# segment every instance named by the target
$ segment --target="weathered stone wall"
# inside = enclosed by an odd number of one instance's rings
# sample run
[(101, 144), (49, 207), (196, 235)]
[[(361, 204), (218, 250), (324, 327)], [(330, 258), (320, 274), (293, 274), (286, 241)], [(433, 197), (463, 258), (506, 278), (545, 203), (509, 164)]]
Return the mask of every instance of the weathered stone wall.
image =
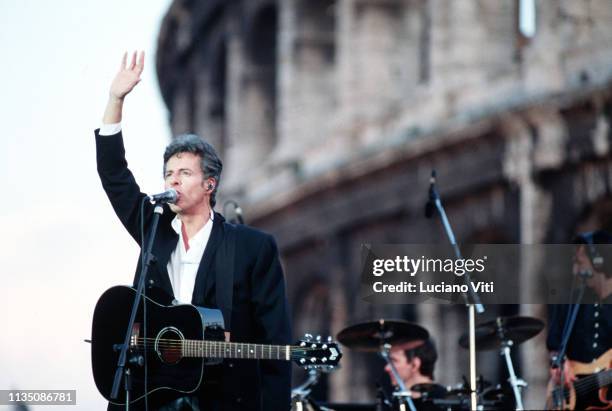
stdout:
[[(297, 334), (308, 332), (334, 335), (349, 324), (382, 316), (417, 319), (438, 339), (440, 358), (437, 374), (441, 383), (457, 383), (467, 371), (467, 354), (458, 350), (456, 340), (467, 327), (465, 308), (432, 306), (381, 307), (366, 305), (358, 299), (361, 242), (446, 242), (439, 222), (422, 218), (430, 171), (435, 167), (447, 212), (459, 241), (555, 243), (568, 242), (582, 210), (612, 192), (612, 160), (609, 155), (612, 108), (612, 9), (609, 0), (536, 0), (536, 30), (532, 38), (518, 32), (521, 0), (269, 0), (191, 2), (176, 0), (165, 18), (160, 35), (157, 63), (162, 93), (172, 114), (171, 121), (173, 133), (189, 131), (201, 134), (219, 148), (226, 163), (220, 199), (237, 198), (245, 210), (247, 221), (276, 235), (282, 253)], [(381, 364), (364, 354), (347, 353), (342, 369), (330, 377), (326, 388), (331, 400), (372, 400)], [(517, 360), (519, 373), (529, 384), (527, 407), (541, 407), (547, 370), (544, 333), (521, 347)], [(507, 378), (497, 353), (479, 355), (480, 373), (496, 382)], [(515, 313), (545, 318), (545, 306), (491, 307), (481, 321)], [(526, 293), (538, 293), (528, 279), (523, 279)]]

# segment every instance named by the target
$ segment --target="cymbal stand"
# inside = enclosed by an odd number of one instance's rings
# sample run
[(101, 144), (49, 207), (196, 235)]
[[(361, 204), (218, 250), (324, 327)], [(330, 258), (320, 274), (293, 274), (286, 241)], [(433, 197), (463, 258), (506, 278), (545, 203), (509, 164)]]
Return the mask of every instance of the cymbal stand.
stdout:
[(312, 390), (312, 387), (318, 383), (321, 373), (320, 369), (308, 369), (308, 379), (298, 387), (292, 389), (291, 394), (292, 398), (297, 398), (302, 400), (309, 396)]
[(394, 395), (400, 399), (400, 403), (405, 402), (408, 406), (411, 411), (416, 411), (414, 403), (411, 397), (411, 393), (406, 387), (403, 381), (400, 377), (398, 372), (390, 358), (389, 353), (391, 349), (391, 344), (382, 344), (380, 347), (380, 354), (389, 366), (397, 384), (400, 388), (400, 392)]
[(523, 379), (519, 379), (516, 374), (513, 365), (510, 354), (511, 348), (513, 345), (513, 341), (509, 339), (506, 339), (503, 326), (502, 319), (498, 317), (496, 321), (498, 329), (497, 329), (501, 342), (500, 355), (504, 357), (509, 375), (509, 381), (512, 387), (515, 399), (515, 409), (518, 411), (524, 410), (521, 392), (521, 389), (528, 385)]

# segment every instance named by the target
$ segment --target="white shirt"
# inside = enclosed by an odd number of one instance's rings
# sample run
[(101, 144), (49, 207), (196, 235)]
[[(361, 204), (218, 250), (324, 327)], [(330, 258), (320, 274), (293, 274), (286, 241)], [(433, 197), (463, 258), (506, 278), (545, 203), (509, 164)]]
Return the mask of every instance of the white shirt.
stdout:
[(213, 223), (214, 214), (211, 209), (210, 218), (204, 226), (188, 241), (190, 250), (186, 250), (182, 231), (182, 222), (176, 215), (171, 224), (172, 227), (179, 236), (179, 240), (177, 246), (171, 255), (167, 265), (167, 269), (175, 298), (180, 303), (191, 304), (194, 287), (198, 269), (205, 249), (211, 234)]
[[(176, 215), (171, 224), (172, 227), (179, 236), (179, 240), (177, 246), (171, 255), (167, 265), (167, 269), (175, 298), (180, 303), (191, 304), (194, 287), (198, 269), (212, 230), (214, 214), (211, 209), (210, 218), (204, 226), (188, 241), (189, 245), (189, 250), (185, 249), (184, 241), (182, 231), (182, 222)], [(113, 135), (121, 131), (121, 123), (113, 123), (111, 124), (101, 124), (99, 135), (104, 136)]]
[(117, 133), (122, 130), (121, 124), (120, 122), (118, 123), (114, 123), (102, 124), (100, 128), (99, 135), (104, 136), (108, 136), (113, 135)]

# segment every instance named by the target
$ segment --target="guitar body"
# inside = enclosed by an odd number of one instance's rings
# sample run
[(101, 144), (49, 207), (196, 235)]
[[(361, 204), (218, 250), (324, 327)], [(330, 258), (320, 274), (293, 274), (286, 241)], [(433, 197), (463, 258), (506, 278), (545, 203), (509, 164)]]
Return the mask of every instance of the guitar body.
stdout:
[[(209, 365), (219, 364), (220, 360), (183, 356), (183, 340), (224, 340), (223, 318), (220, 311), (187, 305), (167, 306), (169, 298), (162, 292), (155, 290), (147, 297), (141, 300), (132, 334), (131, 351), (135, 356), (127, 355), (137, 361), (146, 355), (147, 365), (147, 386), (145, 391), (144, 377), (145, 367), (137, 364), (130, 364), (132, 384), (130, 403), (140, 402), (147, 393), (153, 397), (190, 393), (196, 391), (204, 381), (205, 368), (209, 372)], [(131, 287), (118, 286), (109, 289), (100, 297), (94, 312), (92, 330), (92, 364), (94, 380), (100, 393), (113, 404), (125, 404), (125, 391), (122, 382), (118, 398), (113, 401), (110, 396), (120, 351), (116, 346), (123, 343), (136, 291)], [(146, 354), (144, 341), (143, 316), (145, 305), (147, 318), (146, 343)]]
[[(553, 394), (555, 388), (551, 381), (548, 383), (546, 409), (574, 410), (578, 409), (591, 410), (608, 410), (612, 409), (612, 398), (610, 398), (609, 386), (612, 379), (612, 349), (610, 349), (596, 360), (590, 363), (584, 363), (568, 360), (564, 366), (571, 368), (578, 379), (570, 387), (566, 387), (563, 392), (564, 398), (563, 407), (554, 407)], [(562, 394), (557, 389), (556, 393)]]

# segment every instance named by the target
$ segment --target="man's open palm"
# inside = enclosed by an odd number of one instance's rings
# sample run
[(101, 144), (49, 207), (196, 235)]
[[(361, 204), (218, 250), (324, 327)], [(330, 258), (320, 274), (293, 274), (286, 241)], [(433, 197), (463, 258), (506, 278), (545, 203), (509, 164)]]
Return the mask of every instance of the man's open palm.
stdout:
[(139, 53), (135, 52), (132, 55), (131, 61), (129, 65), (127, 65), (127, 51), (123, 56), (119, 71), (115, 77), (111, 85), (110, 92), (111, 96), (122, 100), (141, 80), (140, 76), (144, 68), (144, 51)]

